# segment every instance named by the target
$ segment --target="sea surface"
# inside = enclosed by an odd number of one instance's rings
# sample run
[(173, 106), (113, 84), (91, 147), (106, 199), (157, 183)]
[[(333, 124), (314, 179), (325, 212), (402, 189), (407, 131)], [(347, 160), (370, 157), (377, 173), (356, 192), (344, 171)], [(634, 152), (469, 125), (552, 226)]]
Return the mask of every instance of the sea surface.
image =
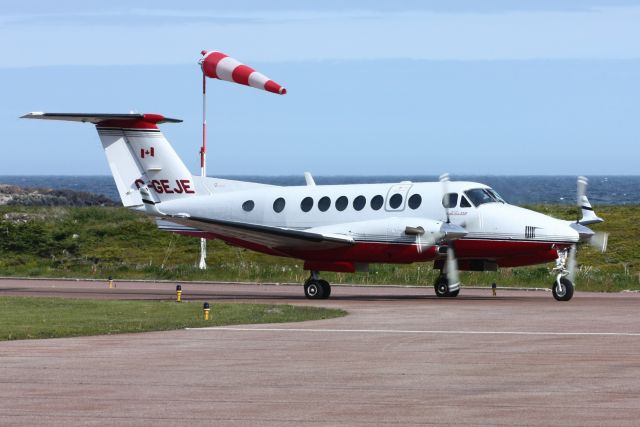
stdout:
[[(472, 176), (452, 175), (451, 180), (480, 182), (491, 186), (509, 203), (517, 205), (536, 203), (574, 204), (576, 197), (576, 176), (514, 176), (478, 175)], [(0, 183), (16, 185), (24, 187), (67, 189), (102, 194), (118, 202), (120, 200), (112, 176), (48, 176), (42, 175), (6, 176), (0, 175)], [(592, 205), (607, 205), (640, 204), (640, 175), (636, 176), (590, 176), (587, 193)], [(341, 184), (397, 182), (405, 180), (416, 182), (438, 181), (438, 176), (315, 176), (316, 184)], [(224, 178), (288, 186), (305, 184), (304, 176), (238, 176), (219, 176)]]

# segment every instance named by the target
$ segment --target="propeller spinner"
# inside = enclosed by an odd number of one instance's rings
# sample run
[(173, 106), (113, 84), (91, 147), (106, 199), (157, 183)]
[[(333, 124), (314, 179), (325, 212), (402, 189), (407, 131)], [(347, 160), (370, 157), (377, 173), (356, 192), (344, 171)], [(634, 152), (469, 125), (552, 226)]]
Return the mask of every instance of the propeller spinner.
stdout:
[[(581, 241), (585, 241), (591, 246), (603, 253), (606, 251), (608, 242), (608, 233), (604, 232), (594, 232), (583, 225), (588, 224), (603, 222), (603, 220), (595, 215), (586, 195), (586, 191), (588, 186), (588, 179), (583, 176), (579, 176), (577, 180), (577, 198), (576, 202), (578, 209), (578, 218), (572, 226), (579, 234)], [(575, 283), (577, 268), (577, 264), (576, 255), (578, 246), (574, 244), (568, 251), (566, 263), (566, 277), (573, 283)]]

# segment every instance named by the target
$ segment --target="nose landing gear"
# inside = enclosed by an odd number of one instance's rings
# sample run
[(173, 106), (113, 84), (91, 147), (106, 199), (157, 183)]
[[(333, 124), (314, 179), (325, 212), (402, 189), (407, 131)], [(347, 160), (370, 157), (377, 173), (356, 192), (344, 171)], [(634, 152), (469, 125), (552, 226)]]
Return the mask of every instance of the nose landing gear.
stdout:
[(570, 270), (567, 265), (569, 258), (569, 250), (575, 250), (575, 248), (568, 248), (558, 251), (558, 258), (556, 261), (556, 265), (552, 271), (557, 272), (556, 279), (552, 285), (552, 291), (554, 298), (558, 301), (568, 301), (573, 297), (574, 289), (574, 284), (568, 277), (570, 274)]
[(574, 290), (574, 285), (570, 280), (565, 277), (560, 277), (559, 274), (552, 288), (552, 292), (555, 299), (559, 301), (568, 301), (572, 298)]

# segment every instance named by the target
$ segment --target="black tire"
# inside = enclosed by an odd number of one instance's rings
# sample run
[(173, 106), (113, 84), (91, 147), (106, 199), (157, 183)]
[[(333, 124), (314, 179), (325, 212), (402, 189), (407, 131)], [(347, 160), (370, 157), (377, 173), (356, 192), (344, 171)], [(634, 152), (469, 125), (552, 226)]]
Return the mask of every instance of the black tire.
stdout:
[(320, 281), (312, 280), (308, 280), (304, 285), (304, 292), (306, 297), (310, 299), (319, 299), (323, 298), (324, 294), (324, 288), (320, 285)]
[(574, 286), (572, 282), (568, 279), (563, 276), (560, 280), (563, 290), (558, 285), (557, 280), (553, 283), (552, 287), (552, 291), (554, 298), (558, 301), (569, 301), (573, 296), (574, 290)]
[(449, 297), (457, 297), (460, 291), (460, 289), (458, 289), (455, 291), (449, 292)]
[(439, 276), (434, 285), (434, 289), (437, 297), (446, 297), (450, 295), (449, 290), (448, 280), (447, 280), (446, 276)]
[(330, 283), (324, 280), (319, 280), (318, 283), (322, 289), (322, 295), (323, 293), (322, 299), (327, 299), (330, 297), (331, 293), (331, 288)]

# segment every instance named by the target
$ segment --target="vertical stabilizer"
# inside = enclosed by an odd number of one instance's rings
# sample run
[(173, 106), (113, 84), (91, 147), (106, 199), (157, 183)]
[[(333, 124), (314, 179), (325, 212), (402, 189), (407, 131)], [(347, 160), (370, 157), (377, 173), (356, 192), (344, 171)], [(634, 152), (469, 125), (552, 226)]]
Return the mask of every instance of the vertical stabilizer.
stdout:
[(180, 120), (166, 118), (156, 114), (95, 114), (51, 113), (28, 113), (24, 118), (86, 122), (95, 124), (101, 141), (114, 179), (124, 206), (128, 207), (143, 205), (140, 188), (148, 186), (150, 197), (156, 203), (195, 195), (195, 187), (191, 174), (157, 126), (158, 123), (173, 122), (180, 122)]

